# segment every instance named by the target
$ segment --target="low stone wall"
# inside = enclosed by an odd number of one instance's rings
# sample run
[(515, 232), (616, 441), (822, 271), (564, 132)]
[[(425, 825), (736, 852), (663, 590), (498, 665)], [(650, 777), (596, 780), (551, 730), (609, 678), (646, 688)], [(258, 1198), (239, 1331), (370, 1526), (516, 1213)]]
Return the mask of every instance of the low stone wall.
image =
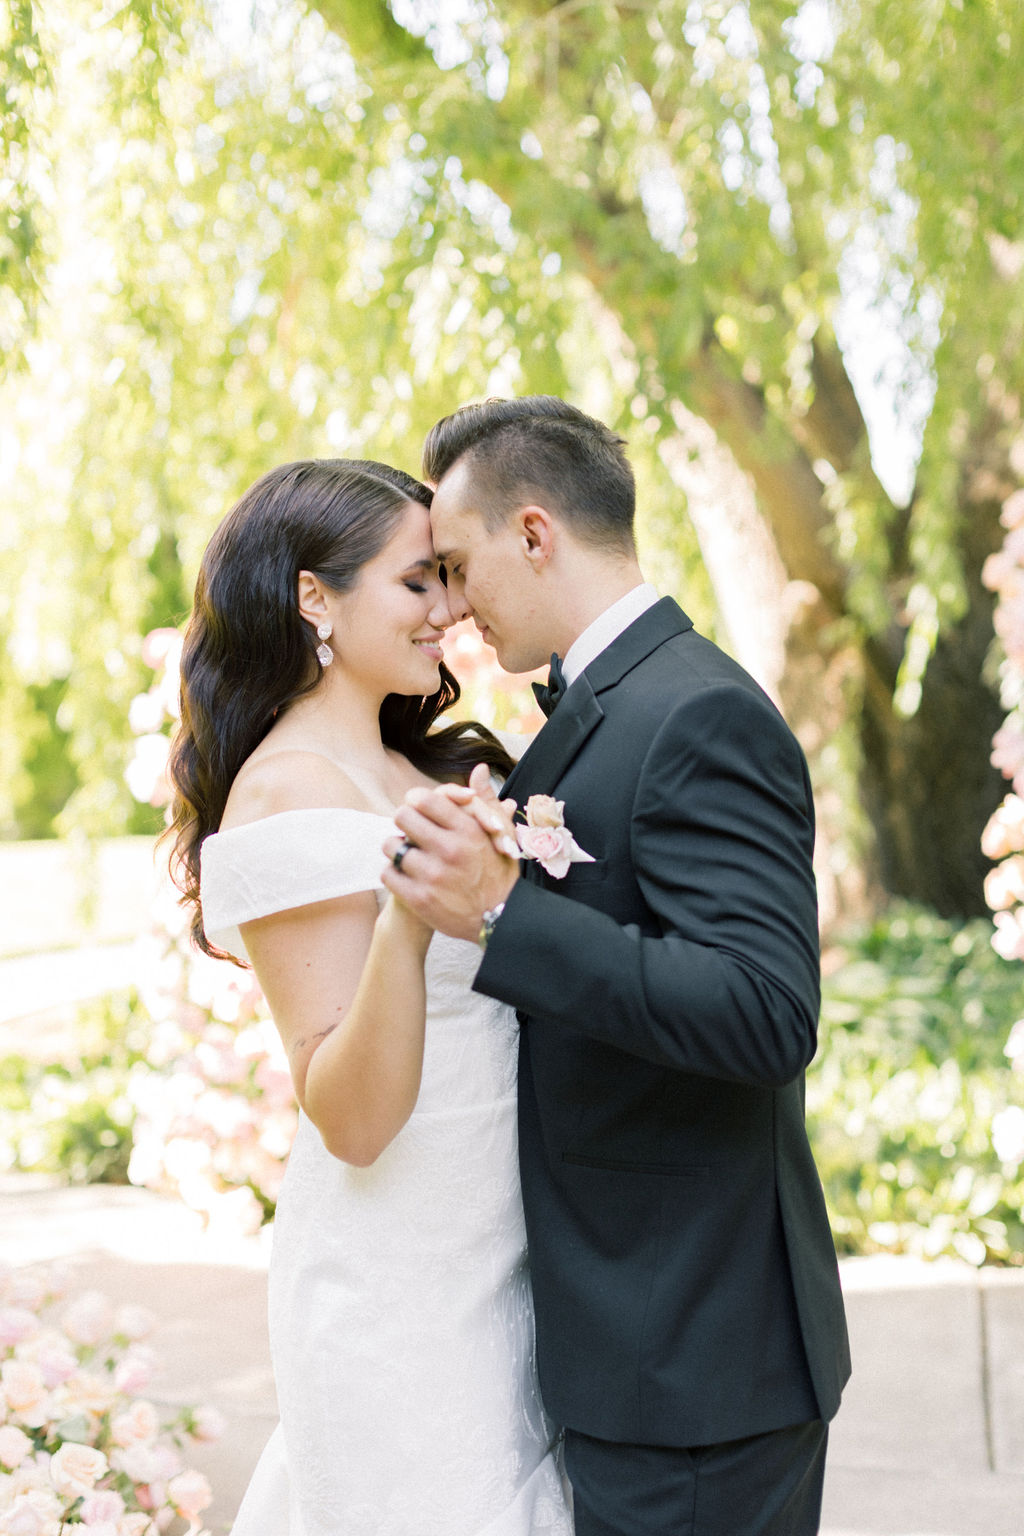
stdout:
[(132, 939), (148, 928), (160, 879), (161, 856), (152, 837), (128, 837), (95, 841), (55, 840), (0, 843), (0, 958), (78, 946), (115, 943)]

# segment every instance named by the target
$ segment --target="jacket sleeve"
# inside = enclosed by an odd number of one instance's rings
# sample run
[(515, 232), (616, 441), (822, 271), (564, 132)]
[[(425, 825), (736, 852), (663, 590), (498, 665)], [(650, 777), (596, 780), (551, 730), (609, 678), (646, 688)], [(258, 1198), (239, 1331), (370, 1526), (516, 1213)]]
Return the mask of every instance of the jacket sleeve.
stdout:
[(567, 1026), (643, 1059), (687, 1072), (743, 1083), (781, 1086), (797, 1078), (814, 1056), (819, 1005), (819, 953), (813, 865), (813, 807), (804, 755), (776, 710), (758, 693), (730, 683), (705, 689), (676, 707), (656, 734), (643, 763), (630, 816), (633, 874), (648, 910), (643, 924), (625, 924), (554, 889), (522, 878), (513, 890), (478, 970), (475, 988), (537, 1019)]

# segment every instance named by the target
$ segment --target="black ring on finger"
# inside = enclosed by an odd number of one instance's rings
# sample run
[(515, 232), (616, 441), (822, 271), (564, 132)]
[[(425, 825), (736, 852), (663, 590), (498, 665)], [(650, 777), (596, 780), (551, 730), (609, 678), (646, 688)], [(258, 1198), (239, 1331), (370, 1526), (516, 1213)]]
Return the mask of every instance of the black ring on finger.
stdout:
[(412, 847), (414, 846), (407, 837), (403, 837), (391, 859), (393, 866), (397, 871), (401, 870), (403, 860)]

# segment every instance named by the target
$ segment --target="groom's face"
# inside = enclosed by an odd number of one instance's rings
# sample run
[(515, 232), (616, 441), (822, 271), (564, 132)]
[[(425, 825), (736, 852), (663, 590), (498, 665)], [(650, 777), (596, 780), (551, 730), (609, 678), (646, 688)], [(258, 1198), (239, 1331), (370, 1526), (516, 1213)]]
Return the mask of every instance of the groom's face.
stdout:
[(434, 548), (447, 576), (449, 607), (455, 621), (472, 616), (485, 641), (495, 648), (500, 664), (509, 672), (531, 671), (547, 662), (551, 647), (544, 641), (544, 616), (539, 607), (537, 584), (514, 516), (491, 531), (474, 494), (471, 466), (460, 459), (442, 479), (433, 497), (431, 520)]

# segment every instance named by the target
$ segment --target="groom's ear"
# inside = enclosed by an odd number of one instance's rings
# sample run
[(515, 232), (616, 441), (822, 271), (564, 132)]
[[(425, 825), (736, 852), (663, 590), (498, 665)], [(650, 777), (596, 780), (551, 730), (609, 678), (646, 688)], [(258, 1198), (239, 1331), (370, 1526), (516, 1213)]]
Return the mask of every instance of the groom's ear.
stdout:
[(515, 515), (523, 552), (537, 572), (550, 560), (554, 550), (555, 538), (554, 518), (546, 509), (538, 505), (530, 504), (519, 509)]

